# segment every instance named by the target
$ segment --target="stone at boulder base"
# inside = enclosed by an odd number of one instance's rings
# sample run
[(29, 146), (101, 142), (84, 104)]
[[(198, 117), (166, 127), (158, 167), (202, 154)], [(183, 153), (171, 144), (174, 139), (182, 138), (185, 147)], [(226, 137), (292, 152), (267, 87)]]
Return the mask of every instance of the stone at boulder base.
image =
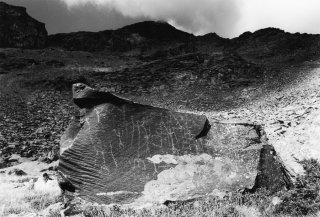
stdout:
[(9, 175), (24, 176), (27, 175), (23, 170), (17, 169), (16, 168), (11, 170), (8, 172), (8, 176)]
[[(132, 102), (106, 92), (99, 92), (83, 84), (73, 84), (73, 100), (79, 111), (73, 119), (61, 140), (60, 149), (60, 157), (58, 169), (63, 178), (69, 181), (78, 190), (81, 197), (89, 201), (107, 204), (114, 203), (126, 204), (131, 203), (162, 203), (168, 200), (174, 201), (200, 197), (219, 191), (228, 191), (243, 188), (253, 189), (261, 187), (266, 187), (271, 189), (280, 188), (287, 184), (281, 165), (274, 156), (275, 154), (262, 138), (260, 131), (253, 125), (215, 123), (211, 126), (205, 116), (188, 113), (181, 113)], [(259, 165), (268, 162), (271, 166)], [(268, 176), (271, 171), (272, 175)]]
[(62, 193), (62, 192), (59, 186), (58, 181), (57, 179), (53, 179), (48, 176), (47, 173), (44, 173), (43, 175), (38, 178), (38, 179), (34, 184), (34, 190), (39, 192), (46, 193), (54, 194), (58, 195)]

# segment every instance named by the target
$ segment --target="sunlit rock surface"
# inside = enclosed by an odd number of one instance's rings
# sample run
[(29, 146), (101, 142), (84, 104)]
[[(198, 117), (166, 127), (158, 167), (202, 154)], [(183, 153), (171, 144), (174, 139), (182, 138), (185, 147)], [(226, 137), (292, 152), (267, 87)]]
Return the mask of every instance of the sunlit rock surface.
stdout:
[(287, 169), (293, 176), (302, 175), (304, 174), (304, 170), (302, 165), (298, 162), (305, 160), (315, 159), (320, 161), (320, 113), (318, 110), (314, 110), (314, 111), (307, 115), (306, 119), (300, 124), (294, 127), (287, 132), (283, 138), (276, 141), (274, 143), (275, 148), (285, 165)]
[(84, 199), (100, 203), (162, 203), (166, 201), (186, 200), (216, 193), (244, 188), (251, 190), (261, 187), (266, 187), (272, 190), (280, 189), (287, 184), (286, 176), (273, 148), (268, 143), (261, 129), (257, 126), (249, 124), (225, 123), (209, 123), (206, 117), (194, 114), (173, 112), (168, 110), (134, 103), (106, 92), (99, 92), (83, 84), (74, 84), (73, 89), (73, 99), (80, 111), (73, 119), (61, 140), (59, 170), (62, 175), (74, 185)]

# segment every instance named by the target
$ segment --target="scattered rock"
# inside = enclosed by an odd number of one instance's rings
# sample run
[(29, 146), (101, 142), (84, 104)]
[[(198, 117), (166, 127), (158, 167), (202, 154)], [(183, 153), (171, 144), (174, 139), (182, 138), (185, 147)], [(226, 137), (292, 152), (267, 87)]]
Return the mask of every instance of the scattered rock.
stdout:
[[(51, 149), (55, 150), (59, 150), (59, 141), (64, 129), (68, 126), (69, 120), (69, 116), (68, 114), (72, 112), (71, 106), (67, 100), (62, 97), (58, 91), (38, 91), (33, 91), (28, 100), (24, 102), (22, 98), (11, 94), (7, 96), (0, 93), (0, 115), (5, 114), (7, 118), (0, 122), (1, 134), (0, 143), (0, 147), (3, 147), (1, 156), (10, 156), (13, 154), (17, 154), (23, 157), (29, 158), (34, 157), (38, 157), (44, 154), (46, 158)], [(52, 156), (54, 161), (57, 157), (58, 151)], [(29, 105), (25, 103), (28, 101)]]

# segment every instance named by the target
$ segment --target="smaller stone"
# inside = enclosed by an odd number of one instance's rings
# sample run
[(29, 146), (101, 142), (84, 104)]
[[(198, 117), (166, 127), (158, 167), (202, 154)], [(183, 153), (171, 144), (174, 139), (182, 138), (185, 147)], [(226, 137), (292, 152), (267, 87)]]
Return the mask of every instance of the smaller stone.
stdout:
[(35, 180), (31, 179), (27, 182), (22, 183), (25, 185), (23, 186), (26, 186), (28, 190), (33, 190), (34, 188), (34, 181)]
[(266, 210), (266, 212), (271, 214), (272, 213), (273, 213), (277, 205), (278, 205), (283, 201), (278, 197), (276, 196), (272, 198), (272, 200)]
[(12, 154), (10, 158), (9, 159), (10, 162), (19, 161), (21, 158), (21, 156), (17, 154)]
[(20, 144), (17, 143), (15, 142), (12, 143), (8, 143), (8, 147), (12, 149), (13, 149)]
[(40, 158), (39, 156), (37, 160), (40, 162), (46, 162), (47, 158), (43, 156), (40, 156)]
[(226, 196), (226, 193), (217, 189), (215, 189), (208, 195), (217, 197), (219, 198), (222, 199)]
[(213, 77), (211, 77), (211, 83), (212, 85), (216, 85), (217, 83), (215, 78)]
[(52, 213), (60, 213), (63, 207), (63, 203), (62, 202), (58, 202), (60, 203), (52, 204), (42, 211), (41, 212), (42, 215), (40, 216), (44, 215), (42, 216), (52, 216)]
[(10, 170), (8, 173), (8, 175), (12, 175), (21, 176), (27, 175), (23, 170), (15, 168), (15, 169)]
[(159, 89), (162, 90), (166, 89), (165, 88), (165, 85), (160, 85)]
[(276, 197), (273, 197), (271, 202), (273, 206), (274, 205), (275, 206), (281, 203), (282, 201), (279, 197), (275, 196)]
[(37, 181), (34, 184), (34, 190), (40, 192), (48, 193), (52, 193), (55, 194), (60, 195), (62, 192), (59, 186), (58, 181), (58, 180), (50, 178), (47, 173), (45, 173), (40, 177), (39, 177)]
[(5, 159), (2, 157), (0, 157), (0, 168), (4, 166), (5, 163)]
[(28, 150), (25, 155), (25, 157), (28, 157), (29, 158), (33, 156), (34, 152), (33, 150)]

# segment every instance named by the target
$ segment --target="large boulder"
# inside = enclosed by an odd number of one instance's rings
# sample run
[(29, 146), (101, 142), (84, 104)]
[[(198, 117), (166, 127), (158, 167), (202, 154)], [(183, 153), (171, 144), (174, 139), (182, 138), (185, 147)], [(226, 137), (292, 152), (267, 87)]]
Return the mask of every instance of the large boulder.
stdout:
[(83, 84), (74, 84), (73, 89), (73, 99), (80, 111), (73, 119), (61, 140), (59, 170), (60, 174), (79, 191), (80, 196), (90, 201), (101, 203), (141, 203), (152, 202), (161, 203), (168, 201), (184, 200), (227, 191), (236, 190), (241, 188), (251, 190), (261, 187), (266, 187), (274, 191), (287, 185), (289, 181), (286, 175), (273, 147), (269, 145), (261, 127), (251, 124), (214, 122), (210, 124), (205, 116), (188, 113), (181, 113), (135, 103), (106, 92), (99, 92)]
[(24, 7), (13, 6), (0, 1), (0, 47), (7, 47), (30, 48), (42, 48), (46, 45), (47, 33), (45, 26), (45, 24), (38, 21), (28, 15)]

